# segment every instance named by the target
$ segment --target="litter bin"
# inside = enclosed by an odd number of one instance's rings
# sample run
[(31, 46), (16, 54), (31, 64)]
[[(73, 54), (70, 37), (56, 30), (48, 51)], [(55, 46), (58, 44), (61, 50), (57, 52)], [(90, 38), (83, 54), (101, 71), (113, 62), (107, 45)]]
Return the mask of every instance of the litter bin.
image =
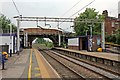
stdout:
[(102, 52), (102, 48), (98, 48), (97, 50), (98, 52)]

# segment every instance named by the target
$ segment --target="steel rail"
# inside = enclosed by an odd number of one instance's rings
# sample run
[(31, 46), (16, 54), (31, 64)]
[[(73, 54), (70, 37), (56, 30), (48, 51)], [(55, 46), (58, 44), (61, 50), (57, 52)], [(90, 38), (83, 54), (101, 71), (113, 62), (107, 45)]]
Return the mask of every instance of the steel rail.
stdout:
[(79, 59), (69, 55), (66, 55), (61, 52), (56, 52), (66, 56), (74, 59), (79, 61), (83, 62), (92, 66), (94, 66), (98, 68), (102, 69), (113, 74), (120, 76), (120, 73), (113, 72), (112, 70), (109, 70), (101, 67), (94, 64), (89, 63), (85, 61)]
[(45, 53), (52, 58), (65, 67), (74, 73), (74, 74), (79, 76), (80, 78), (80, 80), (85, 80), (85, 77), (78, 73), (74, 70), (65, 64), (55, 58), (46, 52), (42, 50), (41, 51)]
[[(109, 75), (109, 77), (96, 71), (84, 66), (85, 65), (81, 65), (76, 62), (73, 61), (67, 58), (60, 55), (61, 54), (56, 54), (56, 52), (54, 53), (53, 51), (52, 53), (57, 55), (67, 60), (76, 64), (77, 65), (84, 67), (84, 68), (89, 70), (93, 72), (102, 76), (106, 78), (105, 79), (113, 80)], [(84, 64), (87, 64), (85, 63), (81, 62)], [(88, 65), (89, 65), (89, 64), (88, 63)], [(95, 67), (95, 66), (94, 65), (94, 67)], [(117, 78), (117, 77), (116, 76), (116, 78)]]

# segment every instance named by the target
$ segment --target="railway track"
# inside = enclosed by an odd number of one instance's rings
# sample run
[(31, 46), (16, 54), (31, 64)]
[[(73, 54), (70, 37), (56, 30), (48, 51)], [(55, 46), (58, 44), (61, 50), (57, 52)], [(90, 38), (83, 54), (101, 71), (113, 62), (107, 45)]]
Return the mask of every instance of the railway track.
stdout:
[[(81, 74), (84, 79), (87, 78), (101, 78), (107, 80), (105, 79), (109, 80), (115, 78), (113, 79), (117, 78), (117, 76), (109, 73), (109, 74), (106, 72), (92, 66), (91, 68), (91, 65), (88, 65), (86, 63), (82, 63), (82, 61), (80, 65), (79, 62), (80, 64), (80, 60), (78, 63), (78, 61), (74, 59), (74, 60), (71, 58), (65, 56), (52, 51), (45, 51), (44, 49), (44, 51), (46, 54), (47, 55), (58, 61), (61, 61), (59, 62), (63, 63), (68, 66), (77, 73)], [(86, 68), (86, 64), (87, 66)]]
[[(116, 75), (118, 73), (114, 74), (112, 73), (114, 72), (110, 72), (109, 70), (109, 72), (96, 66), (91, 65), (87, 63), (81, 62), (77, 60), (72, 58), (72, 59), (69, 57), (64, 56), (53, 51), (50, 52), (53, 52), (55, 54), (67, 59), (68, 60), (69, 60), (75, 63), (80, 65), (81, 66), (82, 66), (92, 71), (105, 77), (105, 78), (112, 79), (116, 79), (114, 80), (119, 79), (120, 79), (120, 76)], [(79, 63), (80, 63), (81, 64), (79, 64)]]
[(81, 59), (78, 57), (67, 54), (64, 53), (56, 50), (53, 50), (58, 53), (69, 57), (79, 61), (83, 62), (92, 66), (94, 66), (98, 68), (102, 69), (110, 73), (120, 76), (119, 67), (114, 68), (110, 66), (109, 67), (105, 65), (101, 64), (97, 64), (93, 62), (86, 60)]
[[(40, 51), (42, 54), (53, 67), (57, 70), (61, 77), (62, 78), (74, 78), (75, 79), (76, 78), (82, 80), (84, 80), (84, 77), (80, 74), (75, 71), (71, 68), (57, 59), (47, 54), (46, 53), (44, 50), (40, 50)], [(55, 67), (56, 66), (58, 67)], [(63, 71), (64, 71), (64, 72), (63, 73)]]

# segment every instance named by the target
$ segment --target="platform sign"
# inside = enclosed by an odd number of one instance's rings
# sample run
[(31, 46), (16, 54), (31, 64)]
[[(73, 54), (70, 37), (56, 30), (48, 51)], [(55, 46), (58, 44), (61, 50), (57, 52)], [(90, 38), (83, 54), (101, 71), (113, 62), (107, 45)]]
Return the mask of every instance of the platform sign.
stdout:
[(100, 45), (100, 38), (97, 38), (97, 45)]
[(93, 47), (92, 43), (92, 39), (89, 39), (88, 44), (89, 50), (92, 51), (92, 45)]
[(79, 46), (79, 38), (72, 38), (68, 39), (68, 45), (71, 46)]
[(92, 39), (89, 39), (89, 46), (92, 47)]

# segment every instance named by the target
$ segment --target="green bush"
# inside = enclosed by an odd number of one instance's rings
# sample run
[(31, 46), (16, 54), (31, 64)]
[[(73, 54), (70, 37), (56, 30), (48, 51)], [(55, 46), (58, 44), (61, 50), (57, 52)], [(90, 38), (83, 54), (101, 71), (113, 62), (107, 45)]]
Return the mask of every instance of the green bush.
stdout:
[(116, 34), (114, 34), (110, 37), (111, 41), (111, 42), (116, 43)]
[(110, 39), (111, 35), (106, 35), (105, 38), (106, 42), (110, 42)]
[(111, 42), (117, 44), (119, 44), (120, 46), (120, 28), (119, 28), (116, 33), (117, 34), (110, 35), (106, 35), (105, 38), (106, 42)]
[(120, 45), (120, 34), (117, 34), (116, 37), (116, 43)]

